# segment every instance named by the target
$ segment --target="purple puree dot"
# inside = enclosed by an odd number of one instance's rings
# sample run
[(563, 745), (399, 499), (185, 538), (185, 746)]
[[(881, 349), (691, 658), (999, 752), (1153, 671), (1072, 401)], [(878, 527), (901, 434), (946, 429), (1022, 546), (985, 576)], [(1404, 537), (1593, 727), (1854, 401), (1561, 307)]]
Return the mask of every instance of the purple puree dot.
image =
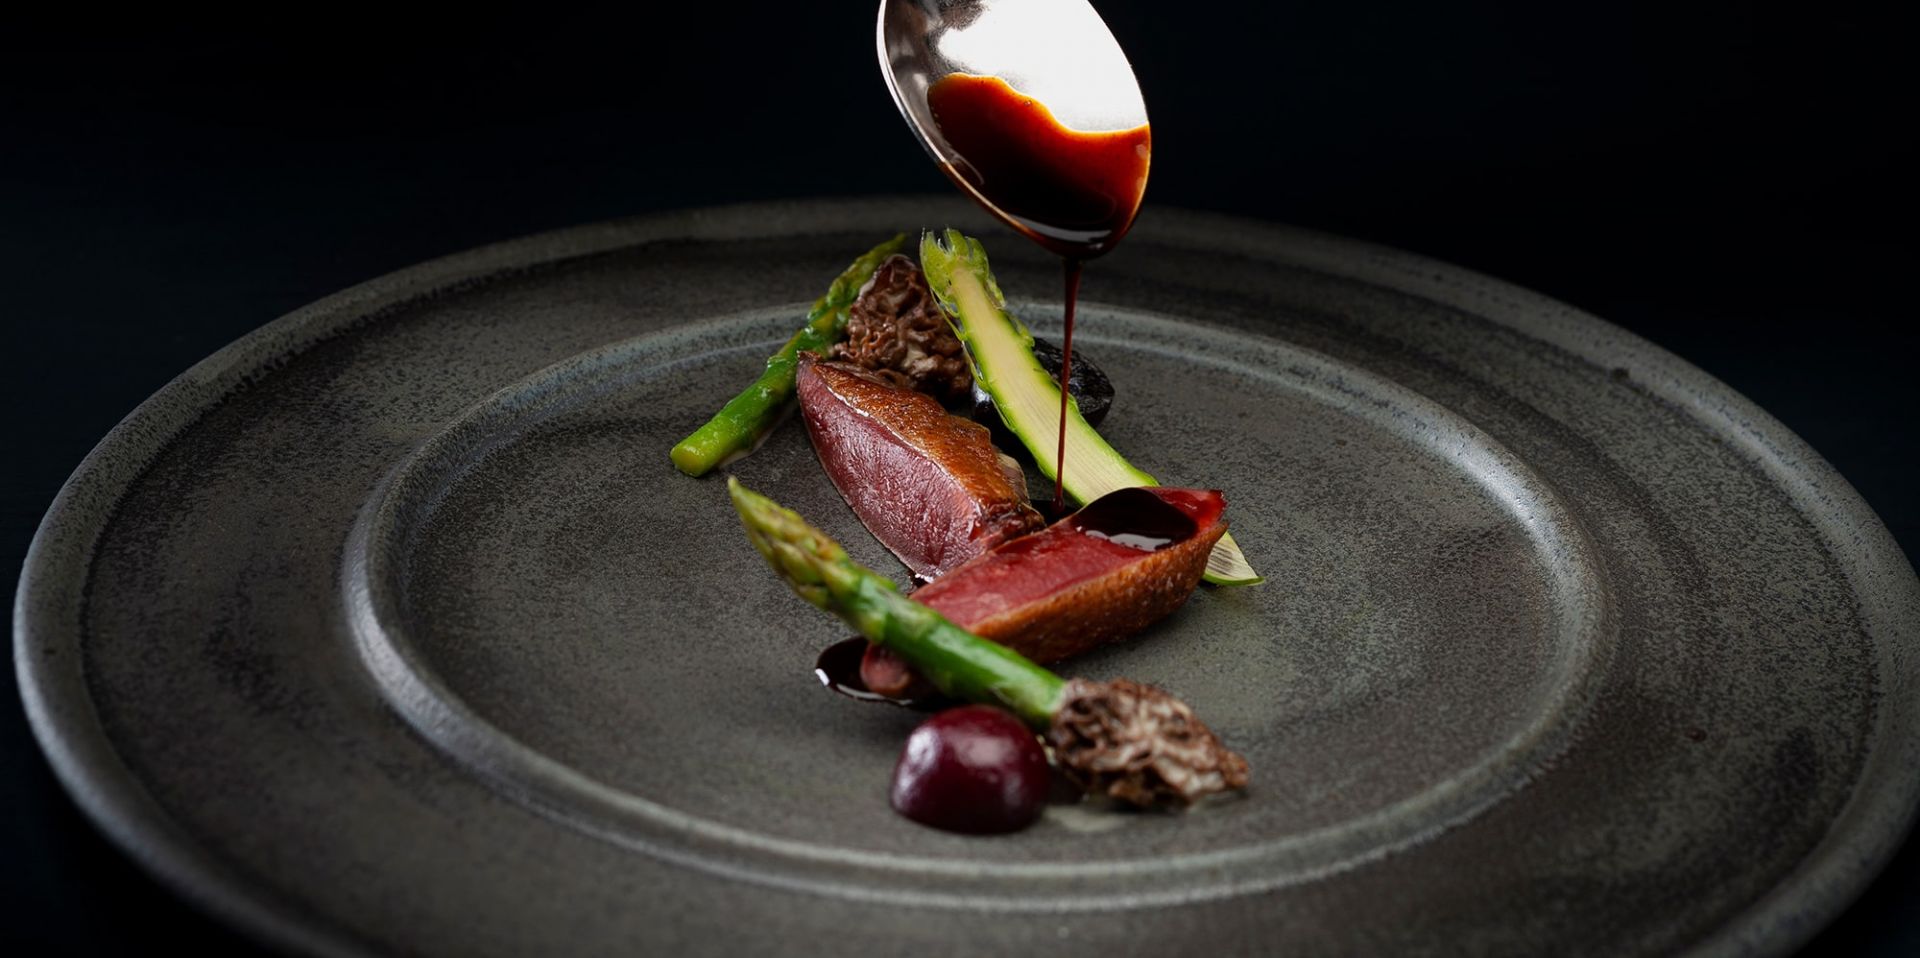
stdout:
[(1050, 786), (1049, 768), (1043, 748), (1030, 730), (1010, 713), (990, 706), (972, 705), (947, 710), (919, 725), (910, 736), (894, 771), (890, 803), (900, 814), (931, 827), (972, 834), (1013, 832), (1033, 823), (1043, 812)]

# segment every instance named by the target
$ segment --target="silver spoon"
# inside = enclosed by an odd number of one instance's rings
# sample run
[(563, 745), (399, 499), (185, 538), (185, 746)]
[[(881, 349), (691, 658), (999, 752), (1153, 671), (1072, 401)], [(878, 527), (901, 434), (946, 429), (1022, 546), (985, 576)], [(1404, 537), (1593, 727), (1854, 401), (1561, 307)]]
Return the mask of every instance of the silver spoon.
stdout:
[(899, 109), (929, 154), (961, 189), (1015, 229), (1039, 240), (1035, 223), (1004, 209), (986, 195), (965, 158), (947, 141), (929, 103), (929, 89), (951, 73), (1001, 78), (1019, 92), (1039, 100), (1068, 129), (1090, 132), (1133, 130), (1149, 123), (1144, 102), (1130, 63), (1103, 20), (1085, 0), (881, 0), (877, 26), (877, 50), (883, 74)]

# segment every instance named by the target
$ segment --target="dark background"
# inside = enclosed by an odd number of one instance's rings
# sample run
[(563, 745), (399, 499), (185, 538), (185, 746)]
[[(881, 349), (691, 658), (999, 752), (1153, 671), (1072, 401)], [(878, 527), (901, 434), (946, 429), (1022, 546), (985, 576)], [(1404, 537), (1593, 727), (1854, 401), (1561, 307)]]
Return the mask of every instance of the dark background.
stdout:
[[(848, 4), (708, 4), (679, 20), (648, 13), (472, 15), (449, 21), (351, 13), (210, 22), (97, 20), (0, 25), (0, 320), (4, 328), (6, 465), (0, 547), (11, 570), (64, 478), (122, 415), (187, 366), (270, 319), (342, 287), (442, 254), (539, 230), (665, 209), (769, 198), (950, 189), (900, 122), (875, 68), (871, 2)], [(1098, 2), (1140, 72), (1157, 145), (1146, 206), (1190, 206), (1298, 224), (1413, 250), (1534, 288), (1630, 328), (1716, 375), (1773, 413), (1836, 465), (1887, 523), (1909, 555), (1920, 554), (1914, 385), (1915, 65), (1912, 16), (1875, 3), (1804, 5), (1789, 17), (1743, 3), (1607, 5), (1576, 14), (1545, 3), (1207, 4)], [(37, 753), (11, 683), (0, 683), (1, 950), (11, 954), (122, 953), (171, 944), (216, 953), (247, 946), (149, 880), (81, 818)], [(1810, 946), (1813, 953), (1920, 954), (1920, 856), (1910, 842), (1883, 877)]]

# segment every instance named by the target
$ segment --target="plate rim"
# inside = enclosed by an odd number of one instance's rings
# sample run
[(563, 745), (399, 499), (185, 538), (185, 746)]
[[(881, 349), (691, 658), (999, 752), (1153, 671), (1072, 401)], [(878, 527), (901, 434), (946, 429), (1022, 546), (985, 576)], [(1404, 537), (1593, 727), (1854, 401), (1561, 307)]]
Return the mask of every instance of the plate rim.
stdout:
[[(665, 240), (716, 240), (789, 237), (843, 231), (851, 224), (938, 212), (958, 220), (978, 217), (963, 198), (934, 194), (797, 199), (674, 210), (542, 232), (440, 257), (359, 283), (268, 322), (195, 363), (129, 412), (81, 460), (49, 505), (23, 560), (13, 611), (15, 671), (29, 725), (61, 784), (96, 827), (177, 895), (260, 941), (309, 954), (367, 954), (376, 945), (237, 878), (182, 831), (120, 760), (93, 707), (72, 617), (81, 607), (93, 548), (126, 490), (170, 443), (210, 410), (286, 359), (406, 306), (516, 271)], [(1843, 476), (1785, 425), (1711, 375), (1652, 342), (1592, 314), (1505, 281), (1417, 254), (1292, 226), (1207, 212), (1159, 207), (1149, 211), (1156, 240), (1204, 250), (1225, 231), (1235, 237), (1229, 251), (1292, 262), (1332, 275), (1368, 281), (1459, 309), (1605, 366), (1630, 357), (1635, 384), (1734, 444), (1781, 489), (1845, 567), (1856, 598), (1879, 606), (1871, 620), (1895, 625), (1893, 640), (1875, 643), (1879, 680), (1873, 737), (1851, 794), (1815, 847), (1767, 892), (1686, 950), (1698, 955), (1787, 954), (1813, 936), (1865, 890), (1920, 818), (1920, 777), (1898, 774), (1920, 765), (1920, 648), (1897, 648), (1899, 637), (1920, 634), (1920, 579), (1885, 525)], [(1864, 571), (1892, 572), (1871, 596), (1860, 586)], [(1847, 549), (1839, 549), (1838, 529), (1848, 530)]]

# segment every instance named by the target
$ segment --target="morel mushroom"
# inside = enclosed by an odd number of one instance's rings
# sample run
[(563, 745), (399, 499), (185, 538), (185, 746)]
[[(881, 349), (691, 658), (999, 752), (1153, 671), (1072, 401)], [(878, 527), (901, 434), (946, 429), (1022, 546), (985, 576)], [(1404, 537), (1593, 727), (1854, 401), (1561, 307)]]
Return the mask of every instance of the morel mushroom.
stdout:
[(830, 358), (863, 367), (899, 384), (946, 401), (970, 395), (972, 383), (970, 367), (959, 340), (928, 289), (923, 274), (910, 258), (897, 254), (884, 261), (849, 309), (845, 339), (833, 346)]

